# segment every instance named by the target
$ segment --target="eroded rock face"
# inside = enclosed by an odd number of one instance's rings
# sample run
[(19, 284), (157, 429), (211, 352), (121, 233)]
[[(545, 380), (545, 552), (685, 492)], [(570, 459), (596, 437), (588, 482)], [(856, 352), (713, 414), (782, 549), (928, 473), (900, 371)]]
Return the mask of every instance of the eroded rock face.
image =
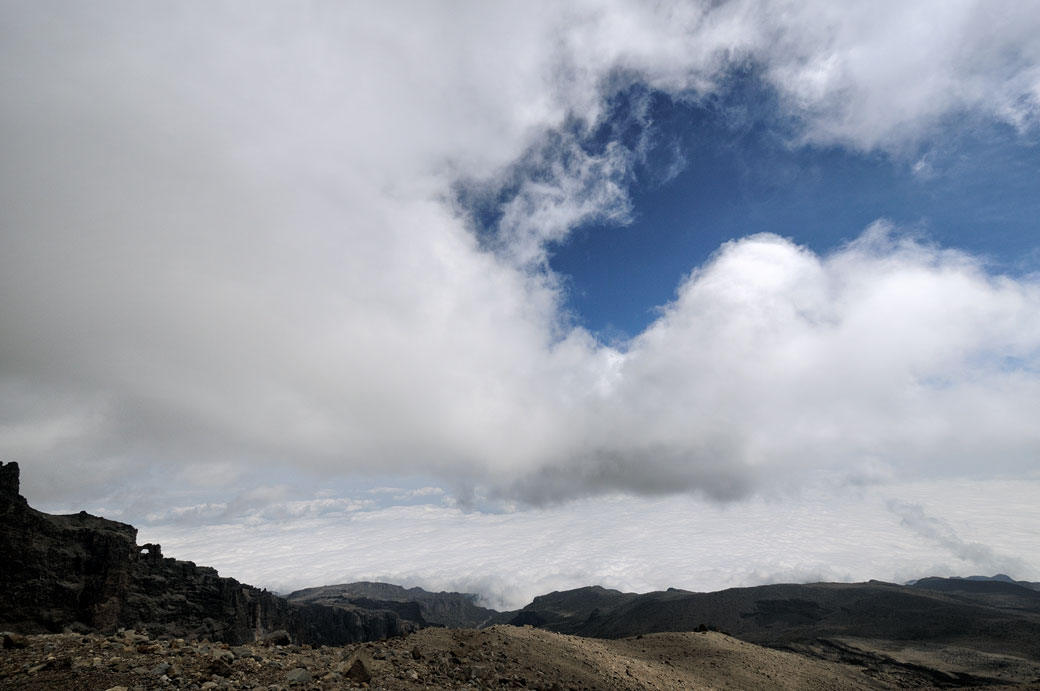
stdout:
[(72, 627), (107, 629), (115, 627), (119, 619), (121, 604), (130, 585), (136, 553), (136, 529), (129, 525), (81, 513), (61, 516), (44, 514), (31, 508), (18, 493), (19, 468), (15, 462), (0, 465), (0, 552), (5, 556), (0, 562), (0, 626), (18, 628), (25, 632), (39, 633)]
[(405, 588), (392, 584), (373, 582), (357, 582), (310, 588), (290, 593), (287, 597), (291, 602), (324, 604), (330, 606), (375, 608), (395, 610), (402, 618), (412, 621), (423, 627), (429, 625), (453, 628), (476, 628), (493, 623), (503, 623), (508, 620), (499, 612), (476, 605), (476, 595), (456, 592), (431, 592), (418, 588)]
[(255, 640), (281, 628), (301, 643), (337, 645), (400, 635), (416, 627), (391, 611), (331, 608), (316, 604), (297, 605), (266, 591), (219, 576), (215, 569), (164, 557), (158, 544), (137, 545), (135, 527), (82, 512), (70, 515), (51, 515), (32, 509), (19, 493), (19, 470), (16, 463), (0, 464), (0, 573), (0, 628), (29, 633), (57, 632), (62, 630), (111, 632), (119, 628), (136, 628), (157, 636), (194, 637), (237, 644)]

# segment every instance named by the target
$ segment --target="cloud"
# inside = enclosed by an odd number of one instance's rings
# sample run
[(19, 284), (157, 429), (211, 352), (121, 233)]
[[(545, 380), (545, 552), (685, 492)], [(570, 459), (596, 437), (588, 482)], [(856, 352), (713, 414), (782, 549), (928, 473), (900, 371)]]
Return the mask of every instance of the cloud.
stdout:
[(203, 525), (225, 525), (238, 523), (254, 527), (265, 524), (312, 518), (332, 520), (342, 517), (350, 512), (373, 507), (374, 501), (364, 499), (329, 496), (289, 500), (285, 498), (289, 491), (289, 487), (261, 487), (244, 490), (228, 502), (210, 503), (189, 505), (148, 507), (134, 507), (129, 516), (102, 509), (98, 513), (107, 517), (119, 517), (143, 526), (160, 525), (171, 525), (189, 529)]
[(750, 48), (789, 108), (805, 117), (805, 138), (824, 143), (846, 143), (865, 148), (912, 148), (947, 119), (967, 113), (993, 117), (1022, 128), (1035, 128), (1040, 97), (1040, 41), (1036, 37), (1040, 19), (1032, 10), (1012, 2), (988, 3), (966, 2), (885, 2), (868, 7), (847, 3), (805, 2), (772, 3), (750, 2), (741, 4), (759, 27), (759, 39)]
[(612, 142), (601, 155), (587, 153), (571, 136), (561, 141), (552, 141), (518, 165), (521, 180), (514, 195), (501, 206), (501, 217), (497, 224), (497, 244), (512, 263), (521, 266), (546, 267), (548, 244), (562, 241), (572, 229), (585, 223), (600, 222), (627, 223), (630, 219), (631, 207), (627, 191), (627, 179), (631, 172), (633, 153)]
[[(525, 606), (536, 594), (594, 584), (638, 593), (672, 587), (701, 591), (779, 582), (883, 580), (901, 582), (930, 575), (951, 576), (1000, 567), (1015, 578), (1035, 581), (1040, 570), (1030, 530), (1039, 518), (1035, 504), (1036, 482), (937, 482), (834, 492), (832, 488), (808, 485), (796, 499), (755, 499), (736, 505), (723, 505), (689, 496), (658, 498), (612, 496), (555, 507), (507, 513), (467, 512), (440, 505), (349, 509), (333, 517), (311, 514), (293, 521), (241, 519), (203, 526), (142, 525), (140, 541), (161, 543), (165, 554), (217, 567), (225, 575), (283, 592), (314, 585), (370, 580), (481, 594), (484, 604), (507, 609)], [(886, 507), (909, 507), (926, 517), (924, 523), (971, 536), (955, 544), (939, 541)], [(993, 553), (1019, 554), (1020, 558), (987, 563), (960, 549), (960, 544), (989, 544)]]
[(1029, 468), (1040, 441), (1027, 411), (1040, 386), (1037, 374), (1040, 335), (1034, 317), (1040, 310), (1040, 287), (1035, 282), (991, 275), (972, 257), (900, 236), (880, 222), (845, 247), (824, 258), (777, 236), (757, 236), (729, 243), (679, 287), (678, 297), (603, 375), (606, 386), (566, 418), (573, 431), (576, 418), (588, 425), (568, 449), (519, 478), (515, 490), (527, 500), (556, 499), (577, 493), (626, 490), (656, 493), (692, 488), (724, 500), (746, 495), (753, 486), (783, 482), (807, 469), (842, 468), (855, 483), (867, 467), (875, 477), (886, 477), (890, 469), (930, 475), (982, 470), (978, 460), (985, 458), (988, 472), (1020, 472)]
[[(1037, 119), (1037, 17), (1011, 6), (892, 3), (869, 11), (823, 3), (745, 3), (460, 4), (450, 16), (437, 8), (387, 3), (352, 9), (318, 2), (305, 8), (227, 3), (170, 7), (72, 2), (56, 14), (34, 3), (6, 3), (0, 25), (0, 146), (0, 255), (1, 453), (26, 464), (26, 487), (53, 500), (135, 484), (239, 488), (252, 473), (287, 468), (321, 477), (365, 473), (439, 476), (445, 484), (540, 503), (620, 490), (651, 494), (690, 490), (727, 500), (819, 468), (890, 467), (913, 473), (1027, 468), (1040, 443), (1027, 412), (1038, 393), (1038, 297), (1035, 279), (991, 275), (978, 260), (876, 227), (840, 251), (821, 257), (778, 236), (758, 235), (727, 244), (679, 285), (676, 298), (648, 330), (623, 346), (608, 347), (567, 320), (558, 278), (543, 265), (546, 249), (589, 219), (624, 221), (631, 209), (626, 186), (643, 150), (614, 136), (592, 147), (611, 97), (632, 86), (692, 101), (726, 88), (732, 70), (748, 68), (773, 88), (802, 140), (896, 151), (922, 139), (944, 119), (968, 112), (1030, 129)], [(474, 180), (506, 188), (494, 232), (501, 246), (489, 248), (453, 200), (459, 184)]]
[(958, 559), (969, 564), (987, 574), (1007, 573), (1023, 573), (1029, 569), (1020, 557), (1000, 555), (988, 545), (962, 540), (948, 522), (929, 515), (921, 505), (897, 500), (890, 500), (887, 505), (889, 509), (900, 518), (902, 524), (925, 539), (933, 542), (948, 550)]

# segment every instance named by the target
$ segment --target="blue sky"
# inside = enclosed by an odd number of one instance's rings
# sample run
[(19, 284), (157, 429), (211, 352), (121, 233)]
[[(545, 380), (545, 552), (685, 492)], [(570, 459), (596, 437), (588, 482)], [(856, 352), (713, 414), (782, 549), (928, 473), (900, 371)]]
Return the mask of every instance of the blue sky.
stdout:
[[(1040, 151), (1035, 134), (1018, 132), (1004, 124), (960, 118), (904, 152), (863, 151), (836, 146), (799, 146), (781, 124), (766, 88), (750, 89), (733, 86), (734, 95), (708, 103), (686, 103), (658, 94), (648, 115), (656, 146), (647, 165), (638, 168), (632, 180), (632, 220), (628, 223), (591, 224), (578, 228), (552, 250), (550, 266), (566, 277), (568, 302), (581, 323), (606, 338), (624, 339), (640, 333), (657, 315), (656, 308), (672, 300), (680, 277), (701, 264), (726, 241), (759, 232), (776, 233), (824, 254), (857, 237), (872, 222), (882, 217), (930, 242), (984, 256), (994, 271), (1016, 274), (1038, 270), (1036, 218), (1040, 218)], [(661, 174), (679, 161), (683, 169), (666, 181)]]
[[(394, 578), (416, 585), (467, 587), (516, 606), (536, 583), (553, 590), (599, 582), (622, 588), (743, 585), (780, 579), (885, 579), (1002, 570), (1040, 581), (1040, 536), (1026, 501), (1038, 491), (1040, 371), (1040, 175), (1040, 13), (1028, 3), (972, 0), (613, 2), (386, 3), (210, 3), (166, 5), (68, 0), (59, 12), (35, 2), (0, 5), (0, 458), (21, 462), (24, 494), (47, 510), (89, 510), (136, 524), (184, 558), (207, 561), (257, 585), (291, 585), (266, 557), (278, 539), (287, 564), (321, 561), (321, 579)], [(681, 553), (660, 529), (678, 515), (688, 516)], [(846, 507), (856, 507), (856, 538), (828, 530)]]

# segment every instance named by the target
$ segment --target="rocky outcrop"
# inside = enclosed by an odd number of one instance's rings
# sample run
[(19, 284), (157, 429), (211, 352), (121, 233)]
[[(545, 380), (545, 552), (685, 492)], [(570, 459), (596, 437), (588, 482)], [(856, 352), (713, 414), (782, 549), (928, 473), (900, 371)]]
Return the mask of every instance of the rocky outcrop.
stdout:
[(475, 628), (494, 623), (504, 623), (499, 612), (476, 605), (477, 596), (469, 593), (447, 592), (431, 592), (417, 587), (409, 588), (386, 583), (372, 582), (355, 582), (351, 583), (310, 588), (291, 593), (287, 597), (291, 602), (308, 603), (317, 603), (334, 606), (392, 609), (402, 617), (422, 626), (432, 625), (453, 628)]
[(0, 562), (0, 627), (17, 629), (28, 632), (61, 631), (64, 627), (110, 629), (118, 626), (122, 605), (129, 591), (137, 549), (135, 542), (136, 530), (131, 526), (84, 513), (59, 516), (46, 514), (32, 509), (19, 493), (19, 470), (16, 462), (0, 465), (0, 552), (5, 556)]
[(297, 642), (332, 645), (385, 638), (413, 631), (417, 626), (389, 610), (331, 608), (314, 603), (297, 604), (260, 589), (220, 576), (215, 569), (164, 557), (158, 544), (137, 545), (135, 527), (84, 513), (53, 516), (33, 509), (19, 493), (19, 469), (16, 463), (0, 464), (0, 572), (0, 628), (27, 633), (59, 632), (64, 630), (110, 632), (120, 628), (137, 628), (156, 636), (193, 637), (238, 644), (262, 637), (268, 632), (284, 628)]
[(415, 628), (392, 611), (356, 608), (348, 611), (314, 604), (298, 605), (273, 594), (219, 575), (214, 569), (162, 556), (159, 545), (147, 545), (137, 556), (119, 621), (119, 626), (143, 628), (153, 633), (163, 632), (180, 637), (207, 638), (236, 644), (261, 638), (268, 632), (281, 629), (288, 631), (294, 640), (316, 644), (339, 644), (380, 639), (402, 634)]

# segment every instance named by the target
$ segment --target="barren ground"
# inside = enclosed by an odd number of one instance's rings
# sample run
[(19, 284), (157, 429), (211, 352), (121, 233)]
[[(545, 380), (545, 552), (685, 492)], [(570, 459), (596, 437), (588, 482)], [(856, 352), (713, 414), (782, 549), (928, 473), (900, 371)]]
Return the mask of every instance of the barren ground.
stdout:
[[(202, 641), (152, 640), (131, 630), (111, 636), (68, 634), (9, 637), (0, 655), (0, 690), (51, 691), (83, 691), (175, 689), (261, 689), (265, 691), (368, 688), (389, 690), (526, 688), (543, 690), (760, 689), (856, 690), (861, 689), (938, 688), (912, 675), (893, 674), (885, 668), (832, 662), (761, 647), (714, 632), (655, 634), (619, 640), (580, 638), (524, 627), (498, 626), (483, 630), (426, 629), (406, 637), (342, 647), (279, 646), (254, 644), (234, 647)], [(987, 686), (992, 689), (1040, 689), (1038, 684)]]

